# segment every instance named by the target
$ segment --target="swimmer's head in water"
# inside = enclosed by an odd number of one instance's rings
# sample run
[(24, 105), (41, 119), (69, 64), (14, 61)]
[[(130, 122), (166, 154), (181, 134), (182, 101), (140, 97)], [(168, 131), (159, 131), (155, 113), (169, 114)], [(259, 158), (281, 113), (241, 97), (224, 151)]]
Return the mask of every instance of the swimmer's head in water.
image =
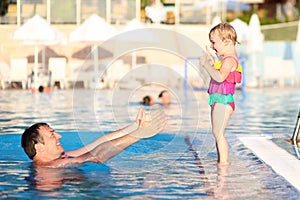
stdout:
[(143, 97), (142, 102), (141, 100), (141, 104), (146, 105), (153, 105), (154, 103), (154, 101), (152, 97), (147, 95), (148, 96)]

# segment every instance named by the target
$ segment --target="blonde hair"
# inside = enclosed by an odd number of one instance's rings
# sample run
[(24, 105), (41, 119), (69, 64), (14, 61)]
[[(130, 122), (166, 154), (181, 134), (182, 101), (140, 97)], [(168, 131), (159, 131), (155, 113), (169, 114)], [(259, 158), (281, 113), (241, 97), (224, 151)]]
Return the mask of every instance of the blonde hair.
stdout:
[(223, 40), (228, 39), (232, 41), (234, 45), (240, 42), (237, 41), (237, 35), (235, 29), (228, 23), (219, 23), (219, 24), (215, 26), (210, 30), (209, 35), (210, 41), (211, 39), (211, 34), (215, 33), (217, 32), (221, 38)]

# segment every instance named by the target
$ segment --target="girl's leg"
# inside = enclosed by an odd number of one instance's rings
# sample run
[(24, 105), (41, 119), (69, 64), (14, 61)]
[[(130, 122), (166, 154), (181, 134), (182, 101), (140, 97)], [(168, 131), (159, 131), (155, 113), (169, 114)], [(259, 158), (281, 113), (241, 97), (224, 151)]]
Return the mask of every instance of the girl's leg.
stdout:
[(220, 103), (216, 103), (211, 113), (212, 126), (212, 130), (215, 138), (216, 140), (216, 145), (218, 153), (218, 161), (220, 165), (227, 165), (229, 164), (228, 157), (228, 144), (227, 140), (225, 136), (225, 129), (228, 123), (230, 117), (233, 111), (233, 109), (229, 106)]

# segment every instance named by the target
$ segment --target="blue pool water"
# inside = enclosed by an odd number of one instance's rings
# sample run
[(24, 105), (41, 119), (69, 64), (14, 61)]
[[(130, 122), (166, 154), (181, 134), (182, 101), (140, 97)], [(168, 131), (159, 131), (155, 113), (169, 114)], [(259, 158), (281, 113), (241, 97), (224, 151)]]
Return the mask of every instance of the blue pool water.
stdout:
[[(55, 91), (50, 94), (31, 94), (26, 91), (1, 91), (0, 102), (0, 198), (6, 198), (77, 199), (210, 199), (300, 199), (300, 192), (246, 148), (236, 137), (240, 134), (262, 134), (271, 136), (280, 140), (291, 136), (293, 131), (299, 107), (300, 97), (300, 89), (262, 89), (254, 90), (238, 91), (236, 95), (237, 108), (229, 124), (226, 134), (230, 147), (230, 157), (231, 165), (227, 167), (217, 167), (216, 162), (217, 157), (213, 138), (210, 131), (209, 116), (209, 108), (207, 104), (207, 95), (205, 91), (195, 91), (191, 97), (180, 91), (175, 93), (174, 104), (165, 110), (169, 118), (168, 127), (160, 134), (152, 138), (142, 140), (127, 149), (103, 165), (90, 163), (84, 165), (57, 169), (33, 168), (30, 161), (24, 153), (20, 145), (21, 134), (25, 128), (33, 123), (43, 121), (50, 123), (52, 127), (63, 135), (61, 141), (66, 151), (79, 147), (110, 131), (114, 130), (133, 121), (140, 105), (136, 103), (142, 94), (138, 92), (133, 94), (122, 91), (99, 91)], [(158, 91), (146, 91), (154, 94)], [(147, 106), (146, 111), (153, 109)], [(126, 101), (122, 97), (126, 97)]]

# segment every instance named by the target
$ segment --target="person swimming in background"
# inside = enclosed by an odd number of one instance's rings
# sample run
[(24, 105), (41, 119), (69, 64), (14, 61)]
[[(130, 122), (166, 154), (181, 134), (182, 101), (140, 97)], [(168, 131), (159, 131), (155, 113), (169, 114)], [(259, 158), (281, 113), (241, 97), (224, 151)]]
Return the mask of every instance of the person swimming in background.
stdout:
[(86, 162), (103, 163), (115, 156), (131, 145), (139, 141), (140, 139), (152, 137), (160, 132), (165, 128), (167, 121), (166, 116), (162, 110), (156, 110), (146, 114), (142, 106), (137, 115), (135, 122), (119, 130), (101, 136), (93, 142), (81, 148), (71, 151), (65, 152), (60, 142), (61, 135), (46, 123), (36, 123), (26, 129), (22, 135), (21, 142), (23, 148), (28, 157), (33, 160), (33, 166), (52, 167), (64, 167), (81, 164)]
[[(37, 89), (39, 93), (50, 93), (51, 91), (51, 71), (48, 75), (48, 81), (47, 86), (42, 85), (44, 84), (40, 85), (39, 86)], [(29, 86), (31, 93), (35, 93), (36, 91), (35, 85), (34, 82), (34, 73), (33, 70), (30, 76), (30, 86)]]
[(44, 92), (44, 86), (40, 85), (42, 86), (39, 86), (38, 90), (40, 93)]
[(155, 102), (153, 98), (151, 96), (147, 95), (146, 97), (145, 95), (140, 103), (143, 105), (145, 105), (150, 106), (155, 104)]
[(241, 83), (242, 75), (242, 69), (238, 62), (238, 58), (235, 46), (238, 43), (235, 29), (228, 23), (220, 23), (212, 28), (209, 33), (210, 48), (215, 51), (216, 56), (221, 57), (221, 59), (215, 62), (213, 56), (210, 52), (208, 47), (206, 47), (206, 52), (204, 56), (200, 57), (200, 66), (203, 66), (209, 74), (211, 78), (208, 93), (209, 94), (208, 103), (211, 107), (211, 117), (212, 131), (216, 141), (216, 146), (218, 154), (218, 165), (229, 165), (228, 152), (228, 142), (225, 136), (225, 129), (233, 112), (235, 109), (235, 105), (233, 96), (235, 92), (236, 83)]
[(171, 94), (166, 90), (164, 90), (160, 92), (158, 96), (158, 97), (160, 100), (161, 104), (165, 106), (169, 106), (171, 103)]

